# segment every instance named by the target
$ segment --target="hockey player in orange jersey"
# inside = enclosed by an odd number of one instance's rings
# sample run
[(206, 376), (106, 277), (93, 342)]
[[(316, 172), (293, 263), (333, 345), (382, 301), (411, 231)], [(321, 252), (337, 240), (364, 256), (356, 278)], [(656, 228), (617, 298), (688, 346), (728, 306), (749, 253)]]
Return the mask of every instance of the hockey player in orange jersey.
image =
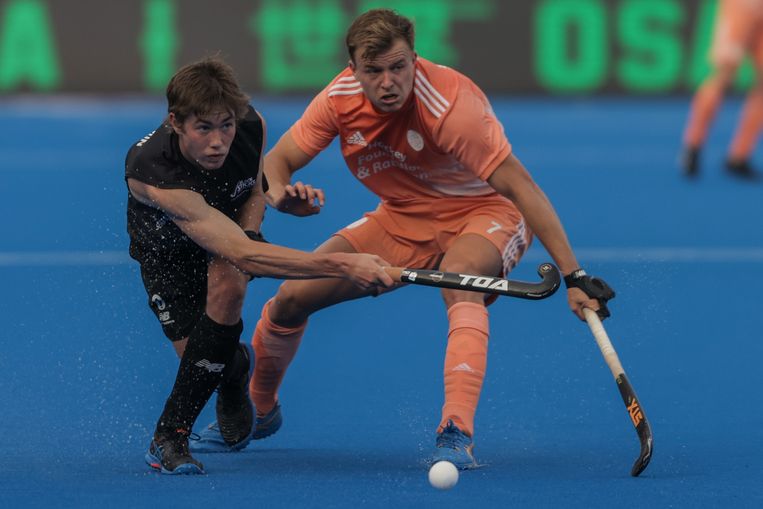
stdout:
[[(277, 209), (301, 216), (317, 213), (324, 202), (323, 191), (291, 180), (293, 175), (338, 137), (349, 172), (381, 199), (378, 207), (330, 237), (317, 251), (374, 253), (396, 266), (488, 275), (506, 275), (519, 261), (534, 235), (540, 240), (565, 276), (569, 306), (582, 319), (584, 306), (605, 313), (605, 307), (585, 289), (590, 277), (580, 268), (553, 207), (515, 155), (485, 95), (471, 80), (454, 70), (422, 59), (415, 54), (413, 23), (391, 10), (376, 9), (359, 16), (349, 28), (346, 39), (350, 65), (316, 96), (303, 115), (266, 155), (265, 170), (270, 186), (268, 201)], [(449, 323), (444, 373), (445, 397), (431, 461), (448, 460), (463, 469), (479, 466), (473, 455), (474, 418), (486, 368), (489, 329), (485, 294), (444, 289), (442, 293)], [(263, 309), (253, 337), (256, 363), (249, 391), (257, 411), (254, 439), (274, 433), (282, 423), (277, 391), (305, 331), (308, 317), (318, 310), (355, 298), (378, 294), (329, 279), (317, 281), (293, 281), (283, 284)]]

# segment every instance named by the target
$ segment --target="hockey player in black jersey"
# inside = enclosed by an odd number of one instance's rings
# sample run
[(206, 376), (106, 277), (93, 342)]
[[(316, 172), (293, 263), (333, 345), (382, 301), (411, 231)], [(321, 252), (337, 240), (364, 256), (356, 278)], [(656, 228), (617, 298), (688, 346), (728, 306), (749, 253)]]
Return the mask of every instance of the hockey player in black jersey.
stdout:
[(150, 466), (166, 474), (203, 474), (203, 465), (190, 454), (188, 437), (199, 413), (219, 385), (216, 408), (220, 450), (239, 450), (252, 439), (253, 413), (247, 390), (253, 356), (249, 347), (238, 342), (243, 327), (241, 313), (247, 286), (253, 276), (293, 279), (336, 277), (349, 279), (361, 287), (390, 286), (392, 281), (383, 268), (387, 262), (374, 255), (339, 253), (308, 253), (263, 242), (261, 227), (265, 205), (262, 163), (266, 140), (264, 120), (250, 105), (236, 80), (232, 68), (215, 56), (180, 68), (167, 86), (168, 116), (159, 128), (134, 144), (127, 154), (125, 175), (128, 188), (127, 220), (131, 256), (140, 263), (141, 273), (150, 306), (181, 359), (176, 380), (159, 419), (146, 458)]

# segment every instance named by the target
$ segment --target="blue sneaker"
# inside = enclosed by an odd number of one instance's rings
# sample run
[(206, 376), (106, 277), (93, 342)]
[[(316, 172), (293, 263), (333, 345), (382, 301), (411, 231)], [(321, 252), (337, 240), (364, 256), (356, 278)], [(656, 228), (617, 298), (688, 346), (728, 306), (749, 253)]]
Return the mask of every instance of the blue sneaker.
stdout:
[(173, 475), (193, 475), (205, 473), (203, 465), (191, 456), (188, 447), (188, 432), (185, 430), (178, 430), (175, 432), (154, 438), (151, 443), (149, 448), (145, 455), (145, 460), (150, 467), (164, 474)]
[(263, 416), (256, 416), (255, 427), (253, 437), (255, 440), (264, 439), (276, 433), (280, 428), (283, 422), (280, 403), (276, 402), (275, 406), (270, 412)]
[(454, 424), (452, 420), (448, 420), (446, 427), (437, 435), (435, 452), (430, 460), (430, 465), (440, 461), (447, 461), (451, 463), (461, 470), (478, 468), (480, 466), (475, 460), (472, 453), (473, 447), (473, 439), (464, 433)]
[(190, 444), (190, 450), (195, 453), (210, 453), (233, 452), (241, 450), (248, 446), (252, 438), (252, 431), (254, 427), (254, 409), (248, 393), (248, 386), (254, 367), (254, 353), (250, 345), (243, 343), (238, 344), (247, 362), (238, 366), (240, 373), (232, 375), (229, 380), (222, 382), (218, 388), (216, 407), (217, 420), (208, 425)]
[(236, 446), (230, 446), (223, 439), (217, 421), (212, 422), (199, 435), (190, 442), (192, 451), (198, 453), (233, 452), (243, 449), (250, 443), (251, 439), (258, 440), (266, 438), (276, 433), (282, 425), (283, 421), (280, 404), (277, 402), (275, 406), (266, 416), (256, 416), (254, 431), (249, 439)]

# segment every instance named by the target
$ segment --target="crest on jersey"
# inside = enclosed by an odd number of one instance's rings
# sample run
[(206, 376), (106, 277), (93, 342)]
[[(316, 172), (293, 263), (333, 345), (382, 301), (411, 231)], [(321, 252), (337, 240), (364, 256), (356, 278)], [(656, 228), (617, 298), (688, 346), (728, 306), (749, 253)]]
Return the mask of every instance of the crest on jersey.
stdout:
[(424, 146), (424, 141), (422, 136), (416, 131), (411, 129), (407, 131), (407, 140), (410, 146), (417, 152), (422, 150)]

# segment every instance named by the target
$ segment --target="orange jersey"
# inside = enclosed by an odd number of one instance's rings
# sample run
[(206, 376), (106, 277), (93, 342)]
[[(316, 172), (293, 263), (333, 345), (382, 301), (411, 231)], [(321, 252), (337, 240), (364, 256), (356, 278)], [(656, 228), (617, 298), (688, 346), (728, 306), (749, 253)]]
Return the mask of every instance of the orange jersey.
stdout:
[(366, 97), (349, 67), (337, 76), (311, 103), (303, 115), (289, 130), (298, 147), (312, 157), (328, 146), (336, 136), (340, 136), (342, 153), (350, 171), (370, 190), (386, 202), (397, 202), (420, 198), (438, 198), (452, 196), (481, 196), (496, 193), (485, 181), (511, 152), (511, 147), (484, 93), (468, 78), (452, 69), (417, 58), (413, 91), (405, 105), (398, 112), (379, 113)]

